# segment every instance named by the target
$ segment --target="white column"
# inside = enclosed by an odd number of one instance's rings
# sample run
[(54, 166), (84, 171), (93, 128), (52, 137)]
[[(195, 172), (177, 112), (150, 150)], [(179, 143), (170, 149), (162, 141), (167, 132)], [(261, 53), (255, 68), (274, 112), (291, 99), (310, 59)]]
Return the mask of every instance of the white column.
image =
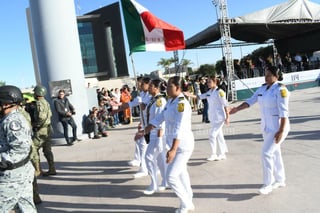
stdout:
[[(76, 114), (74, 117), (78, 127), (78, 135), (82, 135), (82, 124), (83, 116), (87, 114), (89, 109), (88, 104), (88, 99), (85, 84), (84, 73), (82, 63), (81, 52), (77, 25), (76, 14), (73, 0), (29, 0), (32, 27), (34, 44), (39, 69), (40, 83), (48, 89), (48, 93), (47, 97), (51, 103), (53, 114), (53, 120), (54, 138), (63, 138), (63, 130), (61, 125), (58, 121), (56, 113), (53, 106), (53, 99), (51, 99), (49, 85), (50, 82), (70, 79), (72, 88), (73, 94), (67, 97), (74, 106), (76, 110)], [(72, 136), (71, 131), (69, 136)]]

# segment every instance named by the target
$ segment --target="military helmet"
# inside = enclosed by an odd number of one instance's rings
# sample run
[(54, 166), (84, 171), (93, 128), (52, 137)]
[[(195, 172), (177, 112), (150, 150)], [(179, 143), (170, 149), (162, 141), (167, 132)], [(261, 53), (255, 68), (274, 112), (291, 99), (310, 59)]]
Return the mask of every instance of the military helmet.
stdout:
[(10, 85), (0, 86), (0, 104), (16, 104), (20, 103), (24, 100), (23, 97), (21, 90), (18, 87)]
[(33, 92), (34, 90), (34, 95), (39, 96), (45, 96), (47, 92), (45, 87), (41, 86), (42, 85), (38, 85), (34, 88)]

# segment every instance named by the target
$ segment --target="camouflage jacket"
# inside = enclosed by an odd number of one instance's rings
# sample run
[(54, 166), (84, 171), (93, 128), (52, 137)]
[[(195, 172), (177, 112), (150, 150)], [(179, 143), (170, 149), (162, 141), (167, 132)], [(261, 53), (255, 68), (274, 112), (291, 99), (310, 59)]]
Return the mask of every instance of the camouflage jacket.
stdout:
[(18, 110), (14, 110), (5, 116), (0, 120), (0, 161), (8, 161), (12, 163), (17, 163), (28, 157), (32, 143), (30, 126), (28, 122), (22, 114)]
[(36, 101), (36, 104), (34, 114), (34, 118), (32, 126), (36, 128), (40, 129), (44, 127), (48, 127), (51, 123), (52, 112), (49, 103), (44, 99), (40, 99)]

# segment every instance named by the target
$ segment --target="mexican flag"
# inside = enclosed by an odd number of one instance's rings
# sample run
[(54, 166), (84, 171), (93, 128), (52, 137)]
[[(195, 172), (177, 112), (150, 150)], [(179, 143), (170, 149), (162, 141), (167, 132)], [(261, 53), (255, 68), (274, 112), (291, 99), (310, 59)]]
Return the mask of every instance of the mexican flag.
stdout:
[(163, 21), (158, 18), (151, 13), (144, 7), (133, 0), (121, 0), (121, 3), (124, 17), (127, 34), (130, 50), (130, 55), (132, 52), (155, 51), (169, 51), (181, 49), (185, 49), (185, 44), (183, 32), (174, 26)]

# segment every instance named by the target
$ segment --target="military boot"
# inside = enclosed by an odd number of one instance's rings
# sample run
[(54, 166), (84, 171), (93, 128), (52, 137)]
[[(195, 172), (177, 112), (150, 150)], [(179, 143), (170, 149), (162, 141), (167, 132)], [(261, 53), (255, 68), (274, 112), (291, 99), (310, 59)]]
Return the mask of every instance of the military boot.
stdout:
[(42, 172), (42, 175), (45, 176), (56, 175), (57, 174), (56, 171), (55, 167), (53, 162), (49, 161), (51, 162), (48, 162), (49, 166), (49, 168), (48, 172)]
[(33, 184), (33, 200), (35, 205), (42, 203), (42, 201), (39, 194), (37, 181), (36, 177), (34, 177)]
[(35, 194), (34, 192), (33, 198), (34, 204), (37, 205), (41, 203), (42, 203), (42, 201), (39, 194), (37, 193)]

